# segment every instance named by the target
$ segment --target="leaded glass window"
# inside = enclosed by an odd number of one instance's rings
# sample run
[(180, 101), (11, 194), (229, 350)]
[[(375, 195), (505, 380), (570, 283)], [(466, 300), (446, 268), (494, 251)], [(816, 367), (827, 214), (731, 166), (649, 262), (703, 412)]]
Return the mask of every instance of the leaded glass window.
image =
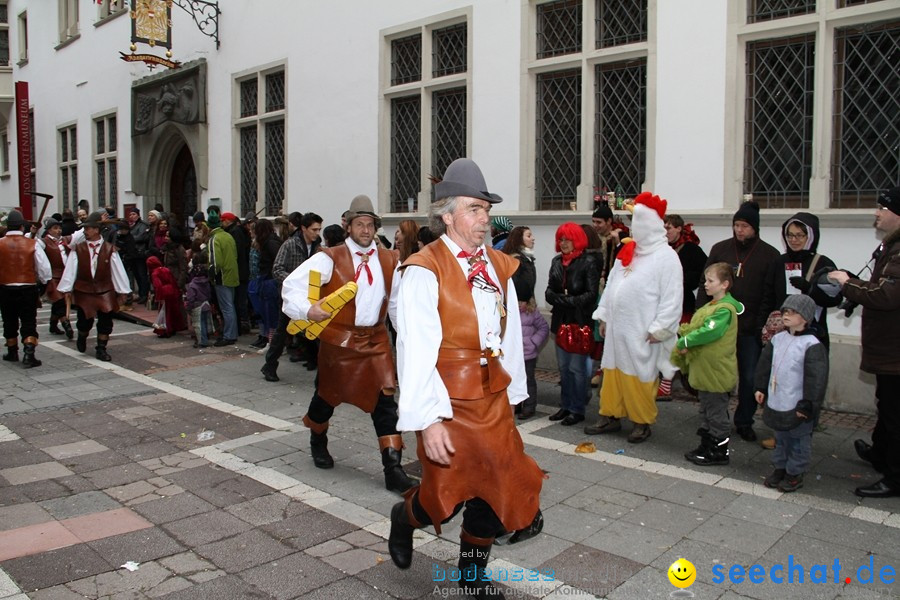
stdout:
[(241, 214), (257, 211), (256, 205), (257, 201), (257, 176), (258, 172), (257, 131), (256, 126), (240, 128), (240, 190)]
[(286, 117), (284, 113), (287, 107), (286, 86), (286, 73), (283, 69), (260, 72), (237, 82), (237, 104), (234, 108), (235, 115), (236, 141), (239, 163), (238, 187), (240, 191), (239, 208), (242, 214), (263, 212), (267, 216), (274, 216), (282, 212), (285, 197)]
[(285, 109), (285, 75), (283, 71), (274, 73), (266, 75), (266, 111), (269, 112), (281, 110)]
[(434, 93), (432, 99), (432, 161), (431, 170), (432, 174), (443, 174), (446, 168), (453, 160), (466, 156), (466, 88), (462, 87)]
[(604, 48), (645, 41), (647, 37), (647, 0), (596, 0), (596, 48)]
[(900, 178), (900, 77), (897, 66), (900, 62), (900, 21), (837, 29), (835, 39), (835, 76), (831, 181), (831, 208), (869, 207), (873, 205), (879, 191), (896, 186)]
[(626, 196), (632, 197), (640, 193), (646, 172), (646, 59), (597, 65), (595, 85), (596, 101), (595, 128), (595, 167), (597, 175), (594, 185), (597, 189), (616, 190), (620, 185)]
[(265, 198), (267, 215), (274, 215), (279, 213), (282, 208), (284, 197), (285, 134), (284, 121), (266, 122), (265, 146), (266, 150), (265, 175)]
[(257, 107), (258, 99), (258, 82), (256, 76), (255, 78), (240, 82), (240, 118), (256, 115), (258, 111)]
[(536, 198), (540, 210), (557, 210), (568, 209), (571, 202), (576, 201), (576, 192), (581, 174), (581, 70), (575, 69), (566, 71), (538, 74), (537, 79), (536, 172)]
[(467, 68), (467, 23), (463, 23), (453, 26), (434, 30), (433, 35), (432, 68), (432, 77), (439, 77), (451, 74), (465, 72)]
[(422, 43), (421, 34), (417, 34), (393, 40), (391, 44), (391, 54), (392, 58), (391, 69), (391, 85), (397, 85), (421, 80), (422, 66)]
[(59, 149), (60, 153), (59, 166), (60, 201), (63, 208), (72, 208), (77, 202), (77, 194), (78, 190), (77, 179), (77, 130), (76, 126), (59, 129)]
[(877, 2), (881, 2), (885, 0), (838, 0), (838, 7), (841, 8), (851, 6), (862, 5)]
[(582, 48), (581, 38), (582, 26), (582, 0), (556, 0), (558, 1), (541, 4), (537, 6), (537, 59), (580, 52)]
[(421, 175), (421, 105), (420, 95), (392, 99), (391, 104), (391, 167), (390, 178), (391, 200), (391, 212), (404, 212), (408, 211), (407, 198), (417, 198), (420, 189)]
[(96, 190), (97, 202), (99, 207), (117, 207), (117, 122), (115, 113), (94, 121), (95, 142), (94, 147), (96, 151), (94, 157), (95, 164)]
[(814, 59), (815, 37), (813, 33), (792, 38), (752, 42), (747, 44), (747, 85), (745, 142), (744, 194), (751, 194), (764, 207), (807, 207), (809, 200), (809, 183), (811, 174), (814, 85)]
[(816, 9), (816, 0), (749, 0), (747, 5), (748, 11), (747, 23), (752, 23), (772, 20), (806, 14), (814, 13)]

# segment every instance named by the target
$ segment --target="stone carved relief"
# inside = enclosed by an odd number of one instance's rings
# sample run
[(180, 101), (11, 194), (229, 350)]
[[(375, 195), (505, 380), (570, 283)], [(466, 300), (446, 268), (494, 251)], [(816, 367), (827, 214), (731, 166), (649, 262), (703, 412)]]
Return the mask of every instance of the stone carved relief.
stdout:
[(149, 82), (134, 86), (132, 94), (133, 98), (133, 135), (137, 136), (148, 133), (161, 124), (168, 122), (191, 124), (205, 122), (205, 69), (195, 68), (158, 78), (153, 78)]

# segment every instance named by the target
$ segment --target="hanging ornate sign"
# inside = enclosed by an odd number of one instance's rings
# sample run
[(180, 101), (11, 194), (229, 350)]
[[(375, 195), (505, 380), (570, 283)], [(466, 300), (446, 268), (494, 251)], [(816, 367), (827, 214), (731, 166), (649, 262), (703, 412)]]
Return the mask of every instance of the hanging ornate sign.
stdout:
[[(131, 0), (132, 8), (130, 14), (132, 20), (130, 54), (120, 53), (123, 60), (130, 62), (145, 62), (151, 70), (157, 65), (161, 65), (171, 68), (180, 68), (180, 63), (171, 59), (172, 55), (172, 26), (171, 11), (173, 0)], [(152, 48), (159, 46), (166, 48), (165, 58), (151, 54), (136, 54), (137, 43), (143, 43), (148, 45)]]

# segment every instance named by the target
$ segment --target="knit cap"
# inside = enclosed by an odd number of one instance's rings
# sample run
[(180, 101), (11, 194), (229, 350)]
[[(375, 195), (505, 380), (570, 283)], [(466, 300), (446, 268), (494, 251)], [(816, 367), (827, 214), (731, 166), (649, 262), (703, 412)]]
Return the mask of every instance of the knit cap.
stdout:
[(808, 323), (814, 321), (816, 309), (816, 304), (809, 296), (801, 294), (788, 295), (781, 308), (782, 312), (786, 309), (790, 309), (798, 314)]
[(760, 220), (760, 207), (758, 203), (754, 201), (748, 201), (741, 204), (739, 208), (733, 216), (733, 223), (737, 221), (743, 221), (751, 225), (756, 232), (759, 232)]
[(509, 218), (505, 216), (495, 216), (491, 218), (491, 226), (500, 231), (505, 232), (511, 232), (513, 226)]

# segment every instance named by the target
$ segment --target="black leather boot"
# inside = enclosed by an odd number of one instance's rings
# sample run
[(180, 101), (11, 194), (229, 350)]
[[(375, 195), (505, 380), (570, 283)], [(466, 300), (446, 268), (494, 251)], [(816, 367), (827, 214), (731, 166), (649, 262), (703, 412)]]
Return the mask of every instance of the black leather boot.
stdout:
[(42, 361), (35, 358), (35, 350), (37, 343), (37, 339), (33, 337), (30, 337), (25, 339), (23, 357), (22, 363), (24, 368), (30, 368), (42, 366)]
[(107, 362), (111, 361), (111, 357), (106, 350), (107, 346), (108, 339), (100, 339), (98, 338), (96, 347), (95, 348), (95, 354), (96, 358), (102, 361)]
[(722, 438), (716, 438), (711, 435), (707, 438), (708, 440), (707, 447), (700, 453), (694, 456), (687, 456), (688, 460), (700, 466), (726, 465), (730, 462), (728, 454), (728, 447), (730, 438), (726, 437)]
[(67, 320), (63, 320), (61, 323), (64, 331), (67, 338), (71, 340), (74, 336), (74, 332), (71, 323)]
[(59, 327), (59, 319), (56, 317), (51, 317), (49, 325), (49, 333), (57, 335), (63, 334), (63, 331)]
[(707, 429), (702, 428), (697, 430), (697, 435), (700, 436), (700, 443), (696, 448), (685, 453), (684, 455), (686, 459), (692, 462), (698, 457), (703, 456), (707, 453), (709, 447), (712, 439)]
[(489, 559), (493, 538), (477, 538), (462, 530), (460, 534), (460, 556), (458, 565), (460, 570), (460, 576), (459, 585), (468, 596), (474, 598), (491, 598), (502, 599), (506, 598), (501, 591), (483, 578), (484, 572)]
[(422, 526), (413, 516), (412, 503), (416, 490), (410, 490), (404, 500), (394, 505), (391, 512), (391, 527), (388, 542), (389, 553), (394, 564), (401, 569), (406, 569), (410, 567), (413, 553), (413, 534), (415, 529)]
[(7, 353), (1, 358), (5, 361), (12, 362), (19, 362), (17, 339), (7, 339), (7, 347), (6, 345)]
[(79, 352), (84, 353), (86, 352), (86, 347), (88, 332), (79, 331), (78, 336), (76, 342), (76, 347)]
[(327, 448), (327, 436), (328, 422), (323, 424), (317, 423), (311, 420), (307, 414), (302, 421), (304, 425), (310, 429), (310, 450), (315, 466), (322, 469), (329, 469), (334, 467), (334, 461)]
[(401, 436), (398, 433), (393, 435), (383, 436), (379, 437), (379, 445), (381, 449), (382, 457), (382, 463), (384, 468), (385, 486), (387, 490), (396, 492), (402, 494), (417, 484), (415, 480), (411, 479), (404, 471), (401, 465), (403, 444)]

